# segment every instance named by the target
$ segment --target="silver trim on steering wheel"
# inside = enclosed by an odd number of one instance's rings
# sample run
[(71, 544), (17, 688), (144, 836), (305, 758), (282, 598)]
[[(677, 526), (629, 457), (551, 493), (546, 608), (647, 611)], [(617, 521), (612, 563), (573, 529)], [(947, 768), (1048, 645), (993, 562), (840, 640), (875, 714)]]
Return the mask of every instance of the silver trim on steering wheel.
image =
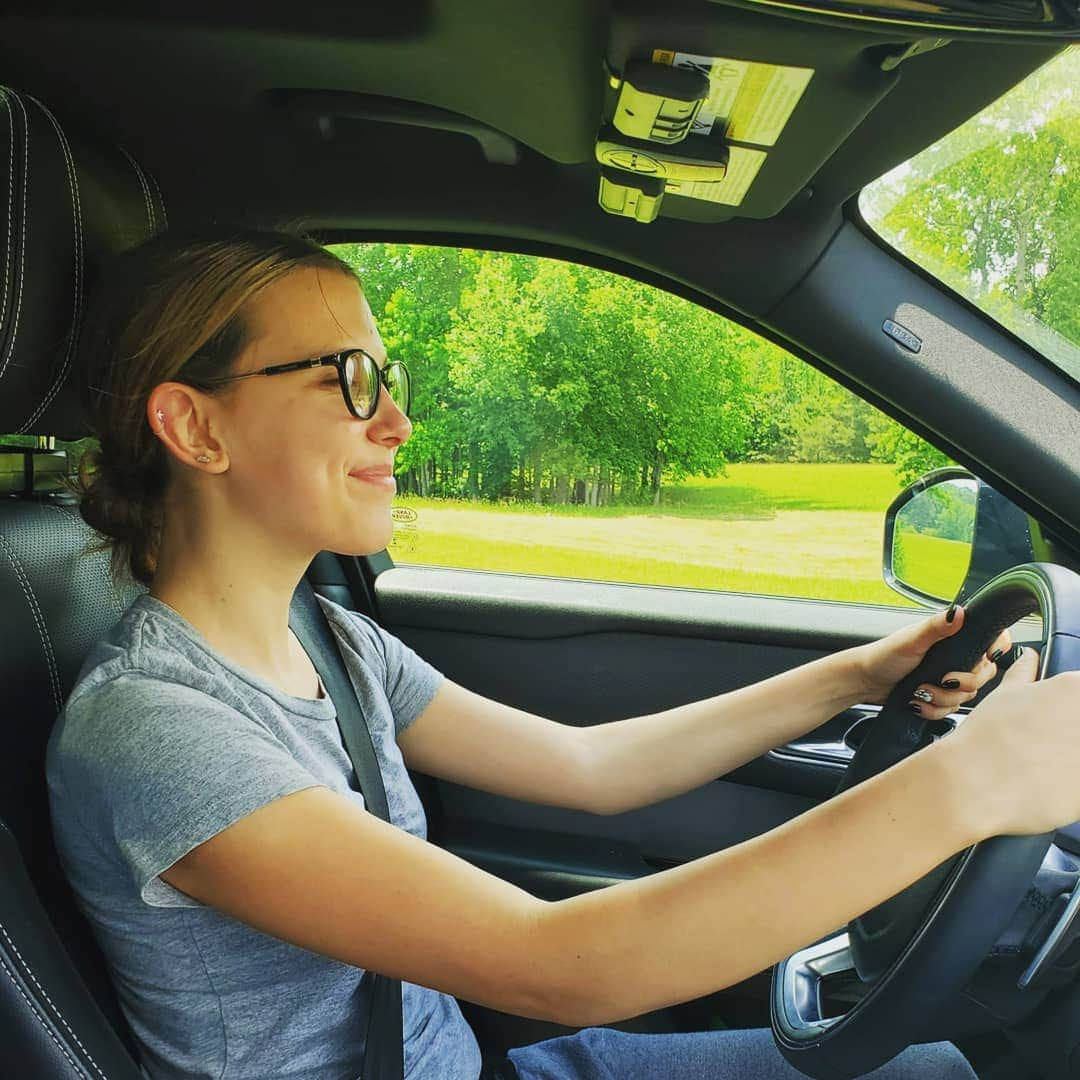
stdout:
[(837, 1023), (842, 1017), (822, 1018), (820, 990), (822, 980), (827, 976), (855, 969), (847, 931), (792, 954), (786, 962), (780, 1004), (786, 1023), (791, 1030), (804, 1035), (811, 1031), (821, 1032)]

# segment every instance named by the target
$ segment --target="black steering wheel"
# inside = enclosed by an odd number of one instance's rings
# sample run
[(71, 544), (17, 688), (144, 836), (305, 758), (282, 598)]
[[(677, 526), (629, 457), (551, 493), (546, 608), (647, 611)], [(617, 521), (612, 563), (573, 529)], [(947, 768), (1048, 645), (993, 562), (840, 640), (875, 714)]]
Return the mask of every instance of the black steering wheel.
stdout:
[[(1052, 832), (1039, 836), (997, 836), (958, 853), (904, 891), (851, 922), (846, 932), (797, 952), (775, 967), (770, 1012), (774, 1037), (783, 1055), (797, 1070), (818, 1080), (851, 1080), (883, 1064), (912, 1043), (924, 1041), (935, 1015), (955, 1000), (983, 962), (1029, 888), (1051, 844)], [(1006, 571), (983, 586), (965, 605), (964, 625), (956, 634), (930, 648), (920, 665), (893, 689), (848, 768), (839, 790), (844, 790), (901, 761), (930, 742), (929, 723), (906, 708), (919, 683), (937, 683), (948, 671), (972, 669), (1002, 630), (1025, 616), (1041, 613), (1043, 626), (1039, 679), (1080, 667), (1080, 575), (1051, 563), (1028, 563)], [(846, 972), (860, 981), (861, 997), (849, 1011), (835, 1017), (822, 1012), (822, 980)]]

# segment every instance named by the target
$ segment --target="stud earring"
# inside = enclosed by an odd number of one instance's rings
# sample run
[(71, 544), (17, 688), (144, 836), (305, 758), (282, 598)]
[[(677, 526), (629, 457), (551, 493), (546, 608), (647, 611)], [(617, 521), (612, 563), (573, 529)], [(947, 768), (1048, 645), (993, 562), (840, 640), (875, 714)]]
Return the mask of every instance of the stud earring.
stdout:
[(200, 463), (209, 463), (212, 459), (208, 456), (204, 454), (198, 456), (195, 460)]

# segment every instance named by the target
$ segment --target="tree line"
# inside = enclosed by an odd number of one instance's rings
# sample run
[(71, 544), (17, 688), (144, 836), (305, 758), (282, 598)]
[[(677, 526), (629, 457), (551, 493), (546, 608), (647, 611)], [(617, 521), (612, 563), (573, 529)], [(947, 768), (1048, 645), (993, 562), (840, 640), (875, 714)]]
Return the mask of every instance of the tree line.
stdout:
[(421, 495), (563, 503), (659, 502), (662, 485), (692, 475), (716, 476), (727, 463), (739, 461), (894, 461), (903, 428), (819, 372), (735, 323), (660, 289), (592, 268), (535, 256), (434, 247), (375, 243), (334, 246), (359, 272), (389, 354), (407, 363), (414, 380), (414, 436), (398, 453), (401, 490)]
[[(423, 495), (562, 503), (659, 502), (662, 485), (692, 475), (718, 475), (728, 462), (893, 462), (903, 483), (947, 460), (943, 454), (815, 369), (729, 320), (651, 286), (571, 263), (508, 253), (375, 243), (334, 246), (358, 270), (389, 353), (405, 361), (414, 375), (414, 436), (399, 452), (402, 490)], [(1080, 48), (1066, 51), (976, 118), (864, 191), (859, 203), (864, 215), (889, 241), (1080, 380)], [(2, 436), (0, 444), (33, 444), (31, 437)], [(87, 440), (62, 446), (79, 451)]]
[[(390, 354), (405, 361), (415, 377), (414, 436), (399, 452), (403, 490), (425, 495), (562, 503), (659, 502), (662, 484), (692, 475), (717, 475), (729, 461), (893, 462), (903, 483), (947, 460), (943, 454), (807, 364), (728, 320), (651, 286), (580, 265), (516, 254), (376, 243), (335, 246), (358, 271)], [(1080, 50), (1069, 50), (946, 139), (863, 192), (862, 209), (889, 241), (1080, 379)]]

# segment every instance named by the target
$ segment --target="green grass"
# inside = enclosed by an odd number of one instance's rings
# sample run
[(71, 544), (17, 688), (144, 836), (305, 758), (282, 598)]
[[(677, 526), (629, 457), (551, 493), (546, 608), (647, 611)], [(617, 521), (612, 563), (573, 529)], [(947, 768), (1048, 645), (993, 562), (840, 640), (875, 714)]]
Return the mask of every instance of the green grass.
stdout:
[(917, 588), (932, 595), (950, 597), (955, 596), (966, 577), (970, 561), (971, 545), (963, 542), (925, 535), (906, 530), (897, 535), (894, 541), (894, 569), (898, 577)]
[(849, 510), (884, 511), (900, 489), (893, 465), (808, 464), (729, 464), (726, 476), (713, 478), (698, 477), (662, 487), (660, 506), (629, 503), (597, 507), (454, 499), (427, 499), (405, 495), (398, 498), (396, 505), (420, 508), (484, 510), (489, 513), (590, 518), (640, 516), (715, 517), (757, 519), (773, 517), (778, 510)]
[(885, 509), (900, 488), (892, 465), (770, 465), (730, 465), (726, 478), (697, 478), (665, 489), (660, 506), (554, 507), (401, 497), (396, 504), (416, 511), (417, 521), (397, 528), (390, 552), (397, 562), (623, 582), (908, 606), (908, 602), (887, 588), (881, 580), (881, 549)]
[(856, 510), (884, 512), (901, 488), (893, 465), (805, 464), (735, 464), (727, 466), (727, 477), (690, 480), (662, 491), (662, 507), (684, 516), (719, 512), (730, 515), (770, 517), (780, 510)]

